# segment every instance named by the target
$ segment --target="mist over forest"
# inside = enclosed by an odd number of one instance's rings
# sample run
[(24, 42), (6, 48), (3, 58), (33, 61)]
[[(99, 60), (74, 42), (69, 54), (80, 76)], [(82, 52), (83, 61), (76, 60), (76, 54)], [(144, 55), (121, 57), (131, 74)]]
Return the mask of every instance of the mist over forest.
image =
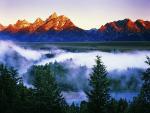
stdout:
[(25, 45), (8, 41), (0, 41), (1, 48), (0, 49), (0, 112), (7, 113), (12, 113), (9, 111), (13, 111), (15, 113), (38, 113), (46, 113), (50, 112), (55, 113), (93, 113), (97, 112), (100, 113), (105, 110), (107, 111), (103, 113), (108, 113), (110, 110), (114, 113), (141, 113), (143, 110), (148, 113), (149, 103), (149, 72), (150, 58), (147, 56), (150, 56), (150, 50), (128, 50), (124, 51), (116, 50), (109, 51), (101, 50), (92, 50), (88, 49), (75, 51), (70, 49), (64, 49), (54, 45), (47, 48), (38, 48), (32, 47), (27, 44)]
[[(133, 96), (137, 95), (140, 89), (142, 83), (141, 80), (141, 75), (143, 71), (147, 68), (146, 64), (144, 62), (146, 58), (146, 56), (150, 56), (150, 51), (137, 51), (139, 50), (121, 52), (117, 51), (108, 52), (95, 50), (96, 51), (90, 51), (74, 52), (66, 50), (59, 49), (58, 47), (52, 47), (48, 49), (36, 49), (28, 47), (22, 47), (10, 41), (0, 41), (1, 48), (0, 49), (0, 62), (10, 67), (13, 67), (18, 70), (19, 74), (23, 79), (23, 82), (25, 86), (29, 87), (33, 87), (32, 82), (32, 80), (35, 78), (29, 74), (31, 69), (35, 65), (44, 65), (50, 63), (51, 65), (52, 70), (54, 71), (57, 82), (62, 90), (65, 97), (70, 99), (71, 100), (67, 102), (73, 103), (72, 102), (77, 99), (77, 104), (79, 98), (86, 100), (86, 95), (82, 92), (89, 90), (89, 87), (88, 82), (89, 76), (92, 70), (93, 65), (95, 65), (95, 60), (96, 56), (101, 56), (102, 60), (104, 63), (108, 72), (108, 76), (111, 82), (110, 88), (113, 96), (114, 94), (118, 99), (120, 95), (121, 95), (125, 96), (122, 98), (125, 98), (129, 100), (132, 100)], [(68, 94), (79, 95), (79, 97), (74, 95), (75, 99), (73, 98), (68, 97)], [(125, 93), (131, 93), (131, 97), (127, 98), (124, 94)], [(120, 93), (125, 92), (122, 94)]]

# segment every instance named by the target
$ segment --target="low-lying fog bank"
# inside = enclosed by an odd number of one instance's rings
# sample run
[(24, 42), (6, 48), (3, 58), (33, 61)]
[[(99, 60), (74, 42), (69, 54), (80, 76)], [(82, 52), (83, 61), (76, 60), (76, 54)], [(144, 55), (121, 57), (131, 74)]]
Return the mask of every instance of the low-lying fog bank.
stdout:
[(142, 69), (146, 68), (146, 64), (143, 62), (146, 60), (146, 56), (150, 56), (150, 51), (140, 51), (122, 52), (114, 53), (108, 52), (94, 51), (91, 51), (87, 52), (74, 53), (70, 52), (62, 52), (62, 53), (57, 55), (53, 58), (49, 59), (45, 59), (38, 63), (38, 65), (43, 65), (50, 62), (56, 62), (54, 61), (60, 62), (71, 61), (74, 63), (70, 66), (87, 66), (88, 68), (92, 68), (95, 63), (95, 59), (97, 55), (102, 57), (102, 60), (106, 67), (108, 71), (117, 70), (124, 70), (128, 68), (142, 68)]
[[(119, 52), (112, 52), (92, 51), (75, 53), (55, 48), (56, 49), (52, 48), (49, 50), (34, 50), (31, 48), (26, 49), (17, 45), (12, 42), (6, 41), (0, 41), (0, 63), (7, 64), (5, 65), (11, 66), (17, 69), (20, 75), (23, 77), (25, 85), (29, 86), (32, 85), (27, 82), (27, 81), (30, 77), (27, 73), (30, 68), (34, 65), (43, 65), (47, 63), (56, 63), (54, 62), (60, 63), (62, 67), (66, 69), (68, 71), (64, 78), (59, 76), (59, 73), (56, 78), (59, 84), (71, 85), (72, 89), (73, 90), (67, 89), (66, 88), (68, 87), (64, 87), (65, 92), (64, 90), (63, 94), (68, 101), (69, 103), (72, 100), (77, 100), (78, 101), (82, 100), (86, 100), (86, 97), (82, 90), (88, 90), (88, 80), (89, 74), (91, 71), (91, 69), (95, 63), (95, 59), (97, 55), (102, 57), (102, 60), (108, 71), (110, 77), (113, 79), (115, 78), (111, 87), (115, 87), (113, 88), (117, 91), (123, 90), (121, 89), (117, 88), (118, 84), (119, 83), (123, 89), (124, 90), (137, 90), (140, 86), (140, 77), (142, 70), (147, 69), (147, 65), (143, 62), (146, 60), (146, 56), (150, 56), (150, 51), (141, 51)], [(115, 93), (111, 95), (117, 98), (120, 98), (121, 94), (120, 96), (114, 96), (117, 94)], [(81, 94), (81, 96), (76, 96), (75, 91), (78, 94), (76, 95)], [(129, 84), (129, 86), (125, 86), (124, 84)], [(125, 88), (127, 87), (131, 87), (129, 89)], [(69, 97), (70, 98), (72, 99), (69, 101)]]

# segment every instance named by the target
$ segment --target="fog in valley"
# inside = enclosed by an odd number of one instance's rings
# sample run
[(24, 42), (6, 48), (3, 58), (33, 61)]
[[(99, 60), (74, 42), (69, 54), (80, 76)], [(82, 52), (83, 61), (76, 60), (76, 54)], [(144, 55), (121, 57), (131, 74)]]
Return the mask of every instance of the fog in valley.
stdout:
[[(103, 62), (108, 72), (108, 78), (109, 76), (111, 80), (112, 78), (111, 92), (112, 96), (116, 97), (117, 98), (122, 98), (119, 96), (127, 97), (127, 95), (130, 95), (131, 97), (130, 99), (137, 94), (141, 85), (141, 81), (140, 80), (141, 74), (147, 67), (146, 63), (145, 65), (146, 56), (150, 56), (150, 51), (145, 51), (139, 50), (119, 52), (109, 52), (99, 51), (73, 52), (65, 50), (60, 49), (56, 47), (50, 48), (46, 50), (45, 49), (41, 49), (27, 48), (21, 47), (14, 43), (9, 41), (0, 41), (0, 63), (2, 63), (8, 66), (11, 66), (18, 70), (19, 74), (23, 79), (24, 84), (28, 87), (33, 87), (31, 82), (30, 81), (30, 76), (28, 72), (33, 65), (44, 65), (48, 63), (52, 63), (55, 68), (55, 64), (62, 66), (62, 71), (56, 75), (56, 79), (63, 91), (62, 93), (67, 101), (69, 103), (79, 101), (86, 100), (86, 95), (84, 94), (84, 90), (88, 90), (89, 89), (88, 82), (89, 74), (91, 73), (93, 65), (95, 65), (95, 62), (96, 56), (101, 56)], [(122, 88), (120, 88), (120, 83)]]

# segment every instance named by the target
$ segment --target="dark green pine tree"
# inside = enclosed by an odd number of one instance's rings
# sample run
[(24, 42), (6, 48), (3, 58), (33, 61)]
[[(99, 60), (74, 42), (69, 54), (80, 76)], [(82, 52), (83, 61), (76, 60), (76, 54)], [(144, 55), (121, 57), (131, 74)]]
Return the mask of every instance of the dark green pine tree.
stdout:
[(102, 62), (100, 57), (98, 56), (97, 55), (96, 64), (97, 65), (94, 65), (93, 71), (90, 75), (89, 84), (91, 87), (91, 88), (90, 92), (86, 92), (86, 93), (88, 97), (88, 111), (91, 113), (107, 113), (107, 106), (109, 102), (110, 98), (109, 100), (109, 81), (107, 77), (107, 72), (105, 67)]
[(143, 75), (142, 79), (144, 83), (143, 84), (140, 94), (140, 96), (145, 104), (149, 105), (149, 109), (150, 107), (150, 58), (148, 57), (147, 56), (147, 61), (146, 62), (148, 65), (149, 66), (145, 73)]
[(18, 76), (17, 71), (12, 68), (9, 68), (2, 64), (0, 64), (0, 113), (16, 113), (16, 104), (18, 103), (16, 103), (18, 99), (17, 88), (17, 84), (19, 81), (17, 80), (20, 80), (16, 77)]
[(79, 107), (77, 106), (73, 103), (70, 107), (69, 105), (66, 113), (79, 113)]
[(38, 113), (64, 113), (63, 108), (65, 104), (64, 99), (62, 96), (61, 91), (60, 91), (58, 86), (57, 85), (54, 75), (52, 72), (49, 64), (42, 66), (34, 66), (31, 72), (32, 75), (34, 75), (34, 79), (33, 84), (35, 88), (34, 93), (35, 91), (35, 105), (36, 107), (35, 112)]
[(118, 110), (118, 101), (113, 98), (112, 98), (109, 103), (108, 108), (110, 112), (111, 110), (111, 113), (119, 113), (117, 112)]
[(82, 101), (80, 104), (80, 112), (78, 113), (88, 113), (87, 104), (87, 102), (86, 101)]
[(18, 98), (16, 102), (15, 111), (16, 109), (17, 113), (35, 113), (34, 111), (35, 105), (34, 107), (34, 102), (33, 98), (34, 100), (33, 96), (34, 98), (33, 94), (34, 94), (33, 90), (28, 88), (23, 85), (23, 83), (21, 83), (17, 85), (17, 90)]
[(121, 98), (118, 102), (118, 106), (115, 108), (114, 106), (114, 109), (117, 109), (117, 113), (127, 113), (128, 109), (128, 102), (126, 100), (122, 99)]
[(140, 93), (134, 100), (131, 104), (131, 108), (130, 110), (132, 110), (129, 112), (136, 113), (150, 113), (150, 59), (148, 56), (147, 58), (146, 65), (147, 63), (149, 67), (148, 68), (143, 74), (142, 78), (143, 82), (143, 85), (142, 85)]

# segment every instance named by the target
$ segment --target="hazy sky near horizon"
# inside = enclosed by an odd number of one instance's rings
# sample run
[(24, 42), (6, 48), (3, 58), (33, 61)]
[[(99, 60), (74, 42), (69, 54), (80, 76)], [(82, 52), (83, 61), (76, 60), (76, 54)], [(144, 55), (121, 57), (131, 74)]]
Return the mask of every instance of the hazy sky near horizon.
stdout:
[(133, 20), (139, 19), (150, 20), (150, 0), (0, 0), (0, 23), (6, 25), (11, 24), (9, 23), (13, 24), (19, 19), (25, 19), (29, 21), (30, 22), (34, 22), (37, 17), (41, 17), (44, 20), (49, 17), (51, 13), (55, 12), (59, 15), (64, 15), (68, 17), (79, 27), (86, 29), (94, 28), (98, 28), (102, 25), (106, 23), (111, 21), (118, 20), (126, 18), (129, 18)]

